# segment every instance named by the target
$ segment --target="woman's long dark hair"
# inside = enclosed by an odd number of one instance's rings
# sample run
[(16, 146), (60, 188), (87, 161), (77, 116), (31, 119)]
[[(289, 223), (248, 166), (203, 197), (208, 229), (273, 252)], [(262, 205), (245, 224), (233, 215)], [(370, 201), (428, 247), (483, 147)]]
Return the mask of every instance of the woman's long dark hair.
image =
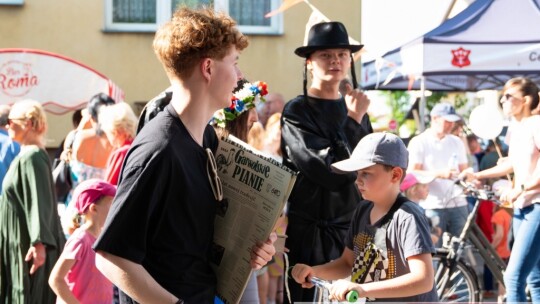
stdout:
[[(249, 116), (249, 109), (238, 116), (234, 120), (230, 121), (226, 121), (225, 128), (216, 127), (216, 132), (219, 137), (225, 137), (230, 134), (236, 137), (245, 142), (247, 142), (248, 133), (249, 131), (247, 127), (247, 123)], [(245, 84), (250, 82), (245, 79), (241, 79), (237, 83), (237, 87), (233, 90), (233, 94), (242, 89)]]
[(88, 111), (92, 118), (96, 123), (96, 130), (95, 130), (97, 135), (101, 135), (103, 132), (100, 127), (98, 119), (99, 112), (99, 108), (104, 105), (106, 106), (109, 105), (115, 104), (115, 100), (113, 99), (109, 96), (103, 93), (99, 93), (95, 95), (89, 100), (87, 107)]

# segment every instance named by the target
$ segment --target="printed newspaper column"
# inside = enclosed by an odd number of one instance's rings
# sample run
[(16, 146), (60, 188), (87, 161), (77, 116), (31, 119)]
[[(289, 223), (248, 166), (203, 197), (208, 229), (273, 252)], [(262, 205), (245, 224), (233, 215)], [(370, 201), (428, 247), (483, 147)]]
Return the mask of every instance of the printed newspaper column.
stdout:
[(221, 140), (215, 156), (218, 169), (218, 174), (222, 182), (224, 198), (219, 204), (215, 222), (214, 243), (212, 253), (212, 260), (218, 281), (217, 288), (218, 296), (226, 303), (238, 303), (244, 291), (252, 271), (250, 264), (250, 255), (251, 249), (256, 242), (267, 240), (280, 216), (294, 184), (297, 174), (270, 157), (263, 156), (262, 152), (258, 151), (232, 136)]

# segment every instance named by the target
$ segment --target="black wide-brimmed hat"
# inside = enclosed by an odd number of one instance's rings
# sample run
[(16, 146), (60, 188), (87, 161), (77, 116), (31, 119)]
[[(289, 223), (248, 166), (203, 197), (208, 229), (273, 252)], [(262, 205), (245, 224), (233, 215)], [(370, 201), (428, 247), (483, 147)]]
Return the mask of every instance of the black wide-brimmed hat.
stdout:
[(325, 22), (323, 23), (319, 23), (312, 26), (309, 32), (307, 45), (300, 47), (295, 50), (295, 54), (301, 57), (306, 58), (315, 51), (325, 49), (349, 49), (353, 53), (358, 51), (364, 46), (362, 45), (349, 43), (348, 34), (344, 25), (339, 22)]

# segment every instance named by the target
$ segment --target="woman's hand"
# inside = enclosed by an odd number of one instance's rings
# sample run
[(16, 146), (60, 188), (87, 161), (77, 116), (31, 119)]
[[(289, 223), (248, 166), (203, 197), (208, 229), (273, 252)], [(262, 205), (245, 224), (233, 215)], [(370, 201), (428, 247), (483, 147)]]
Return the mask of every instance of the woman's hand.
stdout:
[(82, 117), (80, 122), (77, 128), (79, 130), (87, 129), (91, 129), (92, 127), (92, 118), (87, 108), (83, 109), (82, 108), (81, 115)]
[(458, 178), (458, 179), (463, 180), (465, 180), (469, 182), (473, 181), (477, 179), (477, 177), (472, 168), (470, 167), (466, 169), (459, 173)]
[(331, 284), (329, 288), (330, 293), (329, 298), (330, 300), (345, 301), (347, 300), (347, 295), (349, 292), (354, 290), (358, 292), (358, 297), (363, 297), (364, 291), (361, 286), (362, 285), (346, 280), (338, 280)]
[(69, 162), (71, 159), (71, 148), (69, 149), (64, 149), (61, 154), (60, 157), (60, 159), (66, 162)]
[(255, 270), (261, 269), (265, 265), (270, 261), (275, 254), (276, 250), (274, 244), (277, 239), (277, 234), (274, 232), (272, 232), (269, 237), (264, 243), (262, 242), (257, 243), (253, 248), (251, 254), (251, 267)]
[(514, 203), (515, 201), (523, 192), (520, 188), (514, 188), (510, 189), (504, 190), (500, 197), (500, 199), (502, 202), (506, 202), (510, 204)]
[(26, 263), (32, 260), (32, 266), (30, 270), (31, 275), (37, 271), (37, 269), (43, 265), (45, 261), (46, 256), (46, 252), (45, 247), (42, 243), (37, 243), (32, 246), (29, 249), (26, 255), (25, 259)]

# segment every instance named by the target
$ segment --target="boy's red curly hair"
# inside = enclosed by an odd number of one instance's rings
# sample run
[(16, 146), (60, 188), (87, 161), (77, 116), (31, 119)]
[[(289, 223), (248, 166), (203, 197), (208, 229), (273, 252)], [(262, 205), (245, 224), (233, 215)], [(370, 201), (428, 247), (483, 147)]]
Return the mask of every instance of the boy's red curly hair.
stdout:
[(210, 58), (220, 60), (226, 56), (232, 44), (238, 50), (242, 50), (247, 47), (248, 41), (246, 37), (237, 30), (236, 26), (236, 22), (228, 16), (222, 13), (216, 13), (213, 9), (207, 8), (196, 10), (183, 7), (175, 12), (171, 20), (162, 26), (156, 33), (153, 43), (154, 51), (169, 75), (184, 79), (191, 75), (195, 67), (202, 58)]

